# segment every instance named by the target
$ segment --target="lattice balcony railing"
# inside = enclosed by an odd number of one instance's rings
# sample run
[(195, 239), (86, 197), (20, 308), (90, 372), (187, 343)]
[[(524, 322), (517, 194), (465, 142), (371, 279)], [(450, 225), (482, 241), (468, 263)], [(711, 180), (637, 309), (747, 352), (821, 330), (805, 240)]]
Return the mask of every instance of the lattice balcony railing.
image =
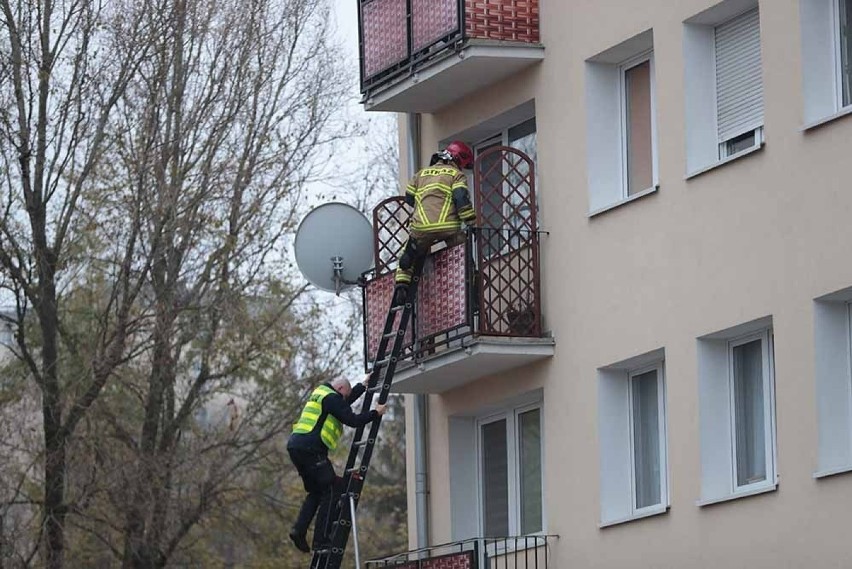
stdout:
[(469, 39), (479, 39), (536, 44), (540, 42), (539, 23), (539, 0), (359, 0), (359, 18), (361, 57), (361, 84), (363, 92), (404, 75), (411, 74), (429, 61)]
[[(405, 357), (419, 358), (459, 345), (466, 336), (475, 335), (537, 338), (542, 336), (539, 245), (534, 162), (524, 153), (511, 147), (494, 147), (478, 156), (474, 166), (474, 190), (472, 195), (477, 213), (476, 227), (468, 233), (465, 243), (440, 250), (428, 258), (423, 271), (413, 317), (413, 326), (406, 332)], [(393, 290), (393, 271), (407, 239), (407, 224), (411, 211), (400, 195), (382, 201), (373, 211), (376, 269), (368, 280), (364, 295), (365, 356), (368, 366), (377, 349)]]

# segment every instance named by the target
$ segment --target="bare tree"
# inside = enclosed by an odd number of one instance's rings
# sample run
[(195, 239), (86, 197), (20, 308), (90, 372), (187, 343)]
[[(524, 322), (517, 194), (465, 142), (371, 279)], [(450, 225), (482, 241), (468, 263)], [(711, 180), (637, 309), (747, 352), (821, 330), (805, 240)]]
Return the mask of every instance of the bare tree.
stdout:
[(137, 2), (87, 0), (15, 2), (0, 0), (4, 41), (0, 46), (0, 302), (11, 299), (16, 333), (14, 353), (40, 401), (40, 444), (25, 439), (3, 456), (16, 456), (22, 467), (4, 478), (10, 491), (3, 507), (24, 503), (39, 511), (35, 534), (17, 541), (13, 558), (28, 567), (40, 553), (49, 569), (63, 567), (68, 535), (73, 536), (73, 566), (98, 566), (118, 559), (127, 567), (161, 567), (190, 549), (204, 516), (226, 514), (281, 451), (279, 436), (288, 430), (306, 386), (336, 374), (349, 357), (357, 325), (323, 326), (321, 308), (295, 282), (286, 257), (296, 220), (304, 210), (306, 189), (332, 159), (336, 140), (351, 133), (335, 119), (347, 82), (341, 73), (341, 57), (327, 39), (328, 12), (323, 0), (148, 0)]
[[(305, 286), (294, 286), (285, 251), (300, 214), (305, 211), (307, 183), (322, 174), (335, 141), (348, 132), (333, 122), (347, 86), (339, 55), (327, 38), (328, 8), (319, 0), (234, 0), (199, 2), (168, 0), (146, 11), (150, 27), (165, 30), (151, 45), (151, 53), (119, 103), (119, 118), (110, 125), (117, 141), (108, 177), (133, 196), (138, 186), (143, 223), (142, 248), (151, 262), (142, 311), (149, 316), (148, 327), (134, 339), (143, 354), (126, 371), (137, 380), (141, 396), (135, 411), (115, 420), (128, 445), (108, 459), (126, 458), (111, 468), (124, 492), (113, 491), (114, 509), (108, 526), (124, 528), (120, 555), (124, 568), (164, 567), (203, 518), (244, 492), (252, 468), (278, 449), (270, 443), (289, 429), (301, 395), (301, 376), (330, 377), (348, 354), (347, 337), (326, 337), (318, 312), (305, 297)], [(200, 412), (210, 413), (229, 399), (233, 402), (226, 426), (197, 420)]]
[[(43, 437), (40, 508), (44, 565), (51, 569), (63, 567), (65, 519), (69, 510), (66, 476), (69, 441), (123, 356), (131, 318), (130, 309), (141, 282), (134, 263), (138, 229), (132, 217), (126, 221), (125, 229), (112, 243), (113, 257), (103, 259), (97, 270), (112, 283), (104, 289), (100, 312), (90, 320), (93, 350), (83, 354), (63, 331), (64, 292), (74, 284), (79, 267), (86, 265), (83, 224), (86, 196), (109, 143), (107, 125), (146, 51), (144, 38), (150, 34), (132, 3), (107, 12), (101, 2), (87, 0), (14, 2), (0, 0), (4, 41), (0, 49), (0, 183), (2, 206), (0, 213), (0, 282), (15, 305), (16, 352), (39, 391)], [(113, 42), (99, 31), (109, 21), (123, 41)], [(37, 331), (32, 337), (25, 332), (31, 323)], [(35, 553), (23, 557), (28, 563)]]

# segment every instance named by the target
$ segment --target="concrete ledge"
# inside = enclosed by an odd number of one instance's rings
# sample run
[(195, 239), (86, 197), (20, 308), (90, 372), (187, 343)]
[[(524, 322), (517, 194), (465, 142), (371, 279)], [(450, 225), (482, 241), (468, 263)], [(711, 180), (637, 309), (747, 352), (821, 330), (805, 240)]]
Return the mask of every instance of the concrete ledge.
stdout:
[(384, 111), (432, 113), (464, 97), (510, 76), (544, 59), (544, 49), (543, 45), (518, 42), (502, 42), (475, 40), (469, 40), (457, 51), (449, 49), (443, 54), (437, 55), (435, 59), (422, 65), (412, 74), (380, 86), (365, 94), (362, 101), (367, 111)]
[(391, 390), (396, 393), (429, 394), (439, 393), (462, 386), (482, 377), (510, 371), (553, 356), (555, 352), (555, 342), (553, 338), (512, 338), (480, 336), (465, 338), (460, 346), (452, 347), (418, 362), (400, 362), (395, 375)]

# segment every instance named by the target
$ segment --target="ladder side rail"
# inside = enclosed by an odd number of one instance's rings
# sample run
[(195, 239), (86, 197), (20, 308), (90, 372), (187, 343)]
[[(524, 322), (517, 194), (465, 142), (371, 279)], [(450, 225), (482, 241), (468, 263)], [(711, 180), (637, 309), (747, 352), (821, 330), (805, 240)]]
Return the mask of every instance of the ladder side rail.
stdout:
[[(344, 482), (344, 490), (339, 497), (341, 501), (348, 496), (352, 496), (355, 507), (360, 501), (360, 495), (364, 485), (375, 444), (382, 420), (381, 416), (371, 423), (369, 438), (374, 442), (365, 447), (359, 468), (355, 471), (350, 470), (355, 468), (354, 463), (345, 471)], [(338, 517), (333, 526), (330, 539), (332, 550), (328, 557), (325, 565), (321, 565), (322, 569), (338, 569), (349, 538), (349, 527), (351, 527), (351, 516), (355, 512), (350, 512), (341, 504), (338, 510)], [(383, 404), (387, 399), (395, 370), (397, 357), (393, 356), (389, 363), (383, 378), (382, 388), (379, 398), (379, 403)], [(396, 337), (392, 353), (397, 355), (401, 352), (404, 336), (400, 335)], [(407, 307), (403, 312), (400, 323), (402, 330), (407, 325), (412, 308)], [(353, 448), (349, 455), (357, 456), (358, 449), (353, 440)]]
[[(350, 529), (365, 481), (382, 418), (380, 415), (371, 424), (368, 441), (364, 448), (359, 467), (355, 470), (355, 463), (360, 452), (359, 444), (362, 440), (364, 427), (358, 428), (352, 443), (343, 480), (343, 491), (338, 495), (337, 515), (329, 537), (330, 547), (322, 552), (314, 552), (310, 568), (325, 569), (339, 569), (341, 564), (350, 533)], [(395, 324), (397, 310), (392, 301), (389, 309), (383, 334), (364, 397), (363, 405), (369, 407), (372, 403), (373, 390), (378, 386), (379, 372), (383, 371), (378, 403), (385, 404), (389, 395), (399, 355), (402, 351), (405, 331), (413, 312), (419, 282), (424, 260), (421, 260), (414, 265), (414, 277), (399, 322), (398, 333), (393, 336), (394, 341), (390, 357), (386, 364), (379, 366), (379, 362), (384, 361), (388, 343)], [(344, 502), (348, 497), (350, 507), (346, 509)]]

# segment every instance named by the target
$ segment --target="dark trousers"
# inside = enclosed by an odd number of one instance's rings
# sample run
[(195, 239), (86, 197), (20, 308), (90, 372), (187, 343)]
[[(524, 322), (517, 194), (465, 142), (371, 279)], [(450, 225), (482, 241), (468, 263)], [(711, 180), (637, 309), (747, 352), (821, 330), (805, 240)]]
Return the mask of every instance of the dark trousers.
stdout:
[(297, 534), (306, 535), (311, 522), (316, 517), (313, 539), (314, 550), (328, 543), (330, 531), (329, 520), (332, 516), (331, 512), (335, 505), (333, 498), (337, 480), (332, 464), (328, 458), (327, 454), (303, 449), (288, 448), (289, 455), (303, 481), (307, 495), (303, 503), (293, 529)]

